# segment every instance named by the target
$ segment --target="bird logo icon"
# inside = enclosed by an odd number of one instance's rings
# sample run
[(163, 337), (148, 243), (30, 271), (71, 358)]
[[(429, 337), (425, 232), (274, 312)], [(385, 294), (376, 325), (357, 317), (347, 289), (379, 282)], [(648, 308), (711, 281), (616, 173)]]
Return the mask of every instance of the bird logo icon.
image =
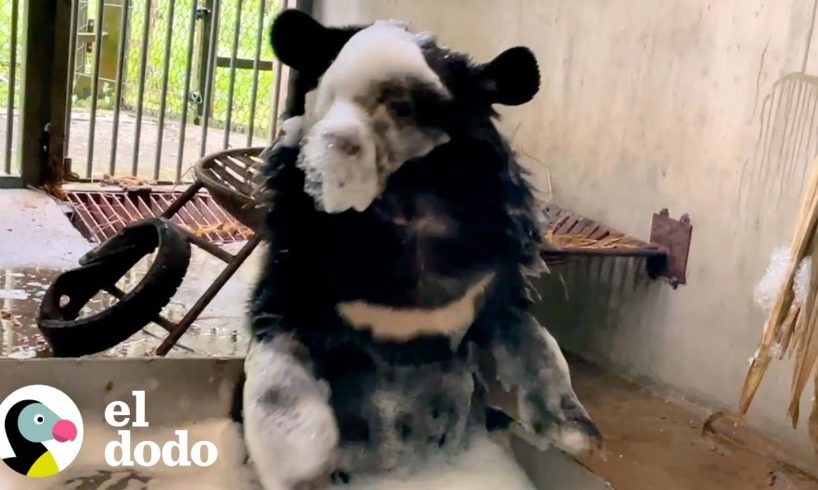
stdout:
[[(53, 388), (41, 385), (33, 385), (13, 392), (0, 406), (1, 427), (6, 441), (0, 440), (0, 457), (7, 466), (16, 472), (31, 478), (43, 478), (55, 475), (67, 467), (78, 454), (82, 439), (82, 421), (75, 404), (63, 393)], [(6, 442), (4, 451), (3, 442)]]

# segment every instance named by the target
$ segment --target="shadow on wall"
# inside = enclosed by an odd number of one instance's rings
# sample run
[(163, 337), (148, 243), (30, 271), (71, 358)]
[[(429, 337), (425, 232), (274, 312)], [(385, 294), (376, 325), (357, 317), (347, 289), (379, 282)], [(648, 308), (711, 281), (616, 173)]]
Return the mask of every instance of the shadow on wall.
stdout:
[(576, 258), (564, 264), (552, 267), (552, 272), (541, 277), (535, 285), (542, 299), (535, 305), (536, 315), (558, 340), (562, 348), (587, 360), (604, 366), (613, 363), (626, 366), (631, 363), (624, 356), (629, 351), (618, 348), (617, 342), (622, 342), (630, 336), (621, 334), (621, 329), (656, 324), (645, 315), (652, 315), (661, 310), (654, 307), (671, 289), (663, 280), (650, 280), (645, 269), (645, 258)]
[[(652, 281), (647, 276), (643, 259), (619, 258), (581, 258), (553, 268), (552, 273), (540, 279), (536, 285), (543, 299), (538, 305), (538, 315), (566, 349), (591, 361), (606, 365), (614, 364), (626, 367), (633, 363), (626, 353), (634, 351), (618, 344), (631, 339), (644, 339), (648, 343), (651, 332), (632, 331), (646, 325), (661, 324), (662, 300), (671, 290), (661, 281)], [(754, 229), (764, 229), (763, 222), (768, 219), (790, 223), (796, 219), (795, 211), (781, 215), (781, 210), (799, 210), (806, 179), (818, 154), (818, 76), (795, 72), (786, 75), (774, 83), (759, 105), (753, 118), (758, 122), (746, 130), (755, 132), (754, 145), (741, 169), (738, 193), (739, 217)], [(649, 349), (642, 349), (642, 355), (651, 356)], [(789, 243), (790, 236), (783, 236), (782, 243)]]
[(818, 154), (818, 77), (797, 72), (787, 75), (775, 82), (761, 104), (758, 132), (752, 157), (744, 162), (739, 183), (739, 210), (752, 215), (758, 210), (754, 206), (762, 205), (782, 209), (782, 205), (791, 205), (798, 209), (804, 184), (812, 163)]

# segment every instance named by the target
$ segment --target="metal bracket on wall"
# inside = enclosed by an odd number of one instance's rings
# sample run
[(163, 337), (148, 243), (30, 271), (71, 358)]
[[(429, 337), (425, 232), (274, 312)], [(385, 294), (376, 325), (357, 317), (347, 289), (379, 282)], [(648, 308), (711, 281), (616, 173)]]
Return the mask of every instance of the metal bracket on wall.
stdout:
[(684, 213), (678, 220), (670, 218), (668, 209), (663, 209), (658, 213), (654, 213), (651, 228), (650, 242), (665, 250), (666, 254), (647, 258), (647, 271), (650, 277), (654, 279), (661, 277), (667, 278), (674, 289), (681, 285), (686, 284), (686, 272), (693, 228), (688, 215)]

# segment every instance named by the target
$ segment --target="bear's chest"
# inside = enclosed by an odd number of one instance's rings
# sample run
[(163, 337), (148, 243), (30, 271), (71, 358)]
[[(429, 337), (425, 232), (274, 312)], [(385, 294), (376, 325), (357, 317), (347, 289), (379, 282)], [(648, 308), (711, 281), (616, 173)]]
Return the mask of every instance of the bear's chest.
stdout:
[(472, 211), (472, 207), (448, 197), (438, 190), (422, 192), (388, 192), (365, 211), (334, 214), (318, 212), (310, 206), (299, 207), (285, 201), (274, 207), (272, 226), (274, 266), (278, 274), (285, 275), (288, 284), (300, 278), (291, 275), (299, 274), (305, 282), (309, 280), (327, 296), (337, 296), (396, 306), (428, 306), (446, 303), (463, 293), (460, 282), (464, 278), (470, 281), (498, 264), (497, 237), (508, 235), (496, 218)]
[[(452, 347), (456, 347), (476, 318), (485, 293), (493, 279), (493, 273), (488, 273), (471, 281), (462, 280), (450, 282), (457, 284), (458, 291), (442, 289), (433, 300), (419, 301), (417, 305), (409, 306), (389, 304), (382, 304), (364, 299), (342, 301), (337, 304), (337, 312), (344, 322), (352, 328), (371, 332), (374, 339), (379, 340), (402, 342), (424, 336), (445, 336), (451, 340)], [(442, 279), (439, 284), (446, 283)]]
[(471, 369), (465, 360), (408, 367), (397, 367), (384, 365), (357, 370), (353, 369), (327, 374), (331, 390), (331, 403), (341, 435), (339, 468), (351, 474), (381, 471), (422, 462), (426, 457), (446, 451), (456, 452), (464, 448), (469, 433), (474, 385)]

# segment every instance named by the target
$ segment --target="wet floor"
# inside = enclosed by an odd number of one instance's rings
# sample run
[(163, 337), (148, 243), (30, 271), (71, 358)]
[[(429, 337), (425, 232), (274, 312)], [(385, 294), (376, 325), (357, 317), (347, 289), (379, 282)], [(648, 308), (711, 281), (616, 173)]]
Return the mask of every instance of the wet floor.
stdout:
[[(47, 357), (50, 350), (36, 326), (40, 303), (48, 287), (62, 271), (78, 266), (78, 259), (93, 246), (70, 223), (59, 203), (43, 193), (26, 190), (2, 190), (0, 194), (0, 357), (24, 358)], [(231, 278), (169, 355), (174, 356), (243, 356), (248, 339), (244, 329), (246, 304), (256, 276), (262, 251), (260, 246)], [(191, 262), (182, 285), (163, 313), (171, 321), (178, 321), (224, 268), (224, 263), (192, 245)], [(128, 357), (149, 355), (168, 333), (153, 323), (127, 341), (97, 356)], [(124, 291), (130, 290), (141, 280), (152, 258), (146, 256), (117, 285)], [(85, 316), (104, 310), (116, 300), (105, 293), (100, 293), (90, 301), (81, 314)], [(223, 248), (234, 254), (244, 243), (232, 243)]]
[[(22, 358), (49, 357), (50, 351), (37, 326), (40, 303), (47, 289), (61, 271), (53, 268), (22, 267), (0, 270), (0, 357)], [(250, 258), (218, 294), (172, 352), (170, 356), (243, 356), (248, 338), (244, 329), (244, 313), (257, 261), (257, 254)], [(223, 263), (193, 246), (190, 266), (182, 285), (162, 314), (171, 321), (178, 321), (209, 285), (220, 271)], [(128, 357), (148, 355), (168, 333), (156, 324), (151, 324), (122, 344), (97, 355), (107, 357)], [(127, 291), (138, 285), (150, 263), (151, 257), (146, 257), (117, 284), (121, 289)], [(83, 317), (95, 314), (111, 306), (117, 300), (102, 291), (88, 303), (81, 313)], [(228, 249), (234, 252), (244, 244), (228, 244)]]
[[(765, 489), (778, 490), (818, 490), (818, 481), (805, 471), (815, 472), (815, 467), (806, 464), (800, 469), (793, 465), (793, 450), (778, 446), (747, 428), (731, 428), (729, 432), (705, 422), (708, 412), (697, 413), (652, 392), (635, 383), (581, 362), (572, 362), (572, 375), (575, 389), (607, 439), (605, 457), (585, 457), (582, 461), (585, 466), (610, 483), (614, 488), (632, 490), (739, 490)], [(729, 421), (722, 426), (733, 426)]]

